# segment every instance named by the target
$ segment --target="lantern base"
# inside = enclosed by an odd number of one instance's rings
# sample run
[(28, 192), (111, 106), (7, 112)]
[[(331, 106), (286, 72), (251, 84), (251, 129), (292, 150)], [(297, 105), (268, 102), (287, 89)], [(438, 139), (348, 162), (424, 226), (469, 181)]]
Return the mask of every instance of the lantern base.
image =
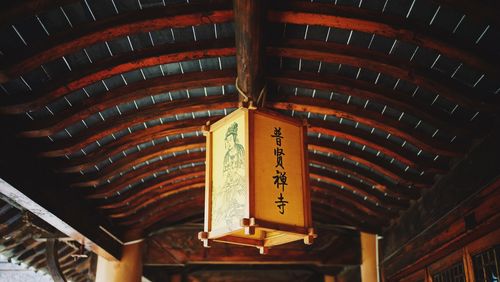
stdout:
[(241, 228), (229, 231), (225, 230), (216, 230), (209, 232), (199, 232), (198, 237), (203, 242), (205, 247), (210, 247), (210, 241), (212, 241), (247, 246), (258, 247), (260, 254), (267, 254), (269, 248), (295, 241), (303, 240), (305, 244), (309, 245), (313, 243), (314, 239), (317, 238), (313, 228), (308, 228), (278, 224), (270, 222), (259, 221), (253, 218), (249, 219), (243, 219)]

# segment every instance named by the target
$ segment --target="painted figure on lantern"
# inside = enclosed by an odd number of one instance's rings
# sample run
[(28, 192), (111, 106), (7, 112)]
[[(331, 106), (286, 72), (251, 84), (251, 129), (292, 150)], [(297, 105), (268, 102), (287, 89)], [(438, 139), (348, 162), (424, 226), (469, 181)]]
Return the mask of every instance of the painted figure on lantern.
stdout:
[(219, 210), (214, 213), (216, 217), (214, 220), (217, 224), (226, 227), (239, 227), (241, 219), (244, 217), (246, 193), (245, 184), (245, 150), (242, 144), (239, 143), (238, 134), (238, 123), (234, 122), (228, 128), (225, 135), (225, 153), (222, 170), (223, 168), (223, 185), (219, 191), (220, 202), (225, 204), (218, 206)]

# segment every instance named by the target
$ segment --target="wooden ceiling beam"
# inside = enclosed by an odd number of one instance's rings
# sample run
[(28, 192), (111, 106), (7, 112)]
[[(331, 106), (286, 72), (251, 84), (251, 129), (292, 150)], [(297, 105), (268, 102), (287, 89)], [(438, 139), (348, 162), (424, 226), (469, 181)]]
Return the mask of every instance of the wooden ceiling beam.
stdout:
[(496, 112), (500, 107), (498, 101), (482, 101), (478, 98), (485, 95), (481, 92), (460, 82), (431, 69), (420, 67), (417, 64), (402, 60), (390, 55), (364, 48), (331, 42), (311, 40), (287, 39), (281, 39), (272, 43), (267, 49), (266, 53), (271, 56), (282, 57), (349, 65), (355, 67), (366, 69), (388, 75), (417, 85), (433, 93), (438, 94), (452, 102), (466, 108), (492, 112)]
[(203, 136), (190, 138), (180, 139), (164, 143), (144, 149), (134, 154), (129, 155), (105, 167), (94, 173), (88, 173), (78, 178), (80, 186), (91, 186), (104, 184), (106, 180), (120, 173), (130, 169), (148, 161), (150, 164), (152, 159), (169, 154), (184, 154), (184, 151), (205, 148), (205, 140)]
[[(140, 111), (133, 111), (108, 119), (104, 122), (97, 125), (88, 130), (83, 131), (79, 134), (71, 138), (55, 142), (48, 148), (39, 155), (45, 157), (57, 157), (72, 153), (79, 150), (100, 139), (131, 126), (158, 119), (161, 117), (157, 113), (166, 113), (162, 117), (171, 116), (178, 114), (187, 113), (210, 110), (221, 110), (229, 108), (234, 108), (238, 105), (235, 95), (221, 95), (219, 96), (210, 96), (206, 97), (185, 99), (159, 104), (155, 104), (151, 106), (142, 108)], [(177, 132), (184, 132), (183, 128), (178, 128), (179, 124), (172, 122), (171, 125), (175, 128), (177, 128)]]
[(157, 194), (164, 187), (170, 185), (174, 185), (179, 182), (190, 179), (199, 178), (205, 178), (205, 166), (196, 166), (194, 167), (188, 168), (160, 176), (152, 181), (136, 187), (129, 194), (123, 193), (116, 197), (113, 197), (112, 201), (108, 201), (97, 204), (100, 209), (112, 211), (134, 205), (150, 198)]
[(9, 78), (14, 78), (21, 73), (34, 69), (40, 65), (98, 43), (143, 32), (147, 32), (169, 28), (179, 28), (195, 26), (203, 24), (225, 23), (233, 20), (231, 1), (227, 0), (220, 0), (213, 3), (200, 3), (178, 4), (119, 14), (115, 16), (83, 25), (51, 36), (51, 40), (47, 40), (26, 48), (18, 52), (19, 56), (13, 56), (4, 63), (3, 72)]
[(154, 206), (127, 217), (126, 218), (116, 219), (117, 224), (137, 227), (143, 229), (147, 229), (150, 225), (154, 224), (165, 217), (169, 217), (171, 221), (179, 221), (190, 216), (191, 213), (196, 214), (203, 212), (204, 198), (204, 192), (203, 190), (204, 184), (197, 189), (185, 190), (164, 199)]
[[(233, 0), (235, 28), (237, 71), (237, 84), (241, 91), (256, 103), (264, 86), (264, 28), (266, 24), (267, 0)], [(239, 100), (243, 100), (242, 96)]]
[[(183, 134), (190, 133), (200, 130), (200, 125), (204, 125), (208, 121), (213, 122), (219, 119), (221, 117), (215, 116), (216, 117), (189, 119), (191, 120), (181, 120), (162, 124), (139, 131), (122, 137), (94, 151), (90, 152), (86, 155), (68, 160), (66, 159), (62, 159), (55, 164), (55, 169), (57, 172), (72, 173), (76, 173), (84, 169), (92, 167), (92, 166), (120, 153), (138, 145), (148, 142), (152, 140), (165, 139), (170, 136), (185, 133)], [(58, 147), (45, 147), (45, 150), (59, 150), (62, 146)], [(73, 152), (77, 150), (76, 146), (71, 146)]]
[(396, 182), (406, 185), (414, 185), (418, 187), (423, 186), (430, 186), (433, 182), (433, 175), (415, 175), (401, 169), (395, 167), (388, 161), (379, 160), (376, 156), (372, 156), (351, 150), (347, 147), (347, 150), (341, 149), (337, 147), (335, 142), (322, 141), (315, 138), (309, 140), (308, 144), (309, 150), (315, 150), (326, 154), (330, 154), (340, 158), (344, 158), (363, 165), (375, 171), (392, 179)]
[(446, 156), (456, 156), (458, 152), (464, 152), (465, 146), (439, 140), (423, 134), (415, 130), (414, 126), (410, 126), (395, 119), (384, 116), (377, 113), (365, 110), (362, 106), (342, 104), (325, 99), (317, 98), (313, 99), (306, 97), (300, 97), (283, 97), (279, 100), (267, 102), (268, 108), (279, 110), (292, 110), (300, 112), (308, 112), (325, 115), (329, 115), (354, 121), (386, 132), (398, 137), (411, 143), (417, 147), (427, 151), (434, 152)]
[(390, 194), (385, 194), (379, 190), (369, 185), (369, 183), (360, 183), (357, 179), (353, 179), (353, 177), (336, 173), (330, 171), (315, 167), (309, 167), (310, 177), (322, 180), (322, 181), (332, 183), (338, 186), (342, 186), (353, 191), (357, 191), (356, 193), (374, 202), (380, 202), (384, 206), (385, 206), (397, 209), (409, 208), (409, 202), (406, 198), (401, 199)]
[(193, 178), (170, 185), (164, 187), (153, 196), (146, 199), (140, 202), (136, 202), (134, 205), (130, 205), (124, 208), (106, 211), (109, 216), (114, 219), (119, 218), (124, 218), (129, 216), (132, 214), (137, 213), (146, 208), (156, 206), (158, 202), (171, 196), (184, 191), (192, 190), (205, 189), (205, 178)]
[(412, 199), (416, 199), (421, 196), (419, 190), (415, 187), (411, 188), (395, 181), (391, 181), (388, 177), (375, 171), (371, 170), (367, 170), (362, 167), (356, 165), (348, 162), (342, 161), (334, 155), (331, 157), (315, 153), (309, 152), (309, 158), (310, 162), (323, 166), (330, 169), (335, 169), (335, 167), (339, 167), (345, 170), (350, 173), (355, 173), (359, 175), (362, 175), (380, 186), (378, 187), (381, 191), (388, 190), (393, 194)]
[(338, 5), (332, 5), (325, 3), (313, 3), (298, 1), (273, 1), (267, 16), (269, 22), (304, 25), (317, 25), (357, 31), (381, 36), (411, 43), (421, 47), (432, 49), (445, 56), (455, 59), (483, 72), (494, 78), (498, 78), (500, 72), (492, 60), (487, 59), (486, 54), (478, 55), (476, 47), (456, 40), (452, 38), (451, 34), (439, 34), (425, 26), (421, 26), (417, 24), (409, 22), (406, 18), (397, 17), (370, 10)]
[(334, 91), (349, 96), (357, 97), (364, 100), (374, 101), (413, 116), (435, 127), (450, 133), (454, 133), (460, 136), (466, 136), (476, 132), (480, 132), (483, 126), (467, 119), (462, 119), (453, 116), (442, 110), (413, 98), (410, 94), (399, 91), (380, 85), (335, 74), (317, 73), (302, 71), (279, 70), (272, 73), (267, 76), (267, 80), (278, 85), (288, 85), (310, 89), (329, 91)]
[(377, 206), (376, 204), (370, 201), (364, 200), (352, 192), (345, 189), (338, 188), (328, 183), (315, 180), (316, 179), (311, 179), (311, 191), (313, 196), (320, 197), (332, 197), (339, 200), (350, 204), (362, 211), (368, 215), (378, 218), (390, 219), (397, 215), (397, 210), (390, 210), (380, 205)]
[[(45, 86), (28, 97), (10, 97), (0, 108), (0, 113), (7, 114), (18, 114), (30, 111), (35, 111), (75, 91), (92, 84), (117, 75), (144, 68), (178, 62), (200, 59), (232, 56), (235, 54), (234, 41), (227, 39), (219, 39), (217, 40), (203, 40), (205, 41), (175, 43), (166, 45), (160, 45), (145, 49), (141, 49), (128, 53), (119, 54), (94, 63), (80, 70), (75, 70), (45, 85)], [(140, 83), (135, 83), (127, 87), (121, 87), (118, 89), (131, 89), (140, 90), (135, 85), (140, 86)], [(205, 77), (199, 74), (198, 80), (202, 80), (207, 79), (216, 72), (207, 72)], [(87, 106), (97, 98), (95, 96), (82, 102)], [(157, 79), (146, 80), (153, 85), (158, 85)], [(75, 105), (76, 109), (70, 110), (82, 109), (82, 103)], [(187, 81), (190, 76), (196, 76), (196, 73), (191, 73), (186, 76)], [(180, 75), (171, 75), (179, 80)], [(165, 78), (169, 79), (170, 75)]]
[[(323, 136), (330, 136), (347, 140), (349, 140), (358, 144), (382, 153), (399, 161), (404, 164), (415, 168), (420, 171), (430, 169), (437, 171), (444, 172), (449, 168), (447, 161), (434, 162), (434, 161), (421, 158), (415, 153), (406, 151), (399, 145), (395, 144), (384, 138), (379, 138), (366, 132), (368, 138), (357, 137), (360, 135), (363, 136), (365, 132), (360, 130), (354, 131), (358, 134), (354, 135), (338, 131), (326, 126), (332, 124), (331, 122), (326, 122), (313, 120), (309, 120), (310, 124), (308, 131), (309, 132), (320, 134)], [(385, 145), (379, 145), (378, 143), (381, 143)], [(320, 125), (326, 125), (323, 127)]]
[[(32, 126), (21, 133), (21, 136), (31, 138), (50, 136), (97, 113), (125, 103), (171, 91), (216, 86), (221, 86), (232, 83), (234, 78), (234, 70), (218, 70), (214, 71), (195, 72), (155, 78), (150, 80), (143, 80), (139, 82), (123, 86), (112, 90), (103, 95), (97, 95), (87, 99), (73, 106), (58, 114), (57, 117), (36, 122)], [(161, 105), (180, 103), (180, 101), (191, 101), (188, 99), (181, 99), (163, 103)], [(147, 107), (140, 110), (149, 109)]]
[(111, 197), (123, 188), (127, 187), (130, 184), (141, 181), (144, 178), (165, 170), (178, 167), (183, 165), (187, 165), (198, 162), (203, 162), (205, 158), (205, 153), (194, 153), (190, 154), (182, 155), (156, 162), (148, 166), (145, 166), (138, 169), (133, 173), (127, 174), (108, 184), (99, 187), (93, 191), (90, 190), (86, 198), (91, 199), (96, 199), (100, 198)]

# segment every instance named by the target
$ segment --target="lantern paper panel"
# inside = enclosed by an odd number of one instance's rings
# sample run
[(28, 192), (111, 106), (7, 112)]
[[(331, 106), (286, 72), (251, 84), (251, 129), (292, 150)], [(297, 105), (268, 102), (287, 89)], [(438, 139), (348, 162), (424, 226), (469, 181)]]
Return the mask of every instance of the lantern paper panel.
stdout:
[(307, 130), (301, 121), (269, 111), (241, 108), (205, 129), (207, 140), (206, 186), (205, 199), (205, 229), (198, 235), (207, 247), (210, 240), (243, 245), (257, 246), (264, 254), (269, 247), (299, 240), (309, 244), (315, 236), (312, 227), (305, 139)]

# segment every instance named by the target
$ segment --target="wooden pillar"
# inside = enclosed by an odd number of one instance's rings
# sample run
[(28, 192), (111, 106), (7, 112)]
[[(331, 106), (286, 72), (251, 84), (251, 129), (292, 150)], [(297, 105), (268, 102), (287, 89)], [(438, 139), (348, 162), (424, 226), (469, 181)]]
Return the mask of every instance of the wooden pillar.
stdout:
[[(239, 89), (252, 100), (256, 102), (264, 85), (264, 63), (263, 32), (266, 21), (266, 8), (267, 0), (233, 0), (234, 7), (235, 31), (238, 84)], [(244, 97), (240, 95), (240, 102)]]
[(379, 281), (378, 272), (378, 251), (377, 236), (373, 234), (363, 233), (362, 231), (361, 236), (361, 249), (362, 253), (361, 276), (361, 280), (364, 282), (375, 282)]
[(143, 240), (132, 244), (123, 245), (123, 252), (121, 260), (116, 262), (107, 260), (101, 257), (98, 258), (96, 278), (96, 282), (140, 282), (142, 275), (142, 251), (144, 243)]
[(324, 275), (324, 282), (335, 282), (336, 280), (334, 276), (332, 275)]

